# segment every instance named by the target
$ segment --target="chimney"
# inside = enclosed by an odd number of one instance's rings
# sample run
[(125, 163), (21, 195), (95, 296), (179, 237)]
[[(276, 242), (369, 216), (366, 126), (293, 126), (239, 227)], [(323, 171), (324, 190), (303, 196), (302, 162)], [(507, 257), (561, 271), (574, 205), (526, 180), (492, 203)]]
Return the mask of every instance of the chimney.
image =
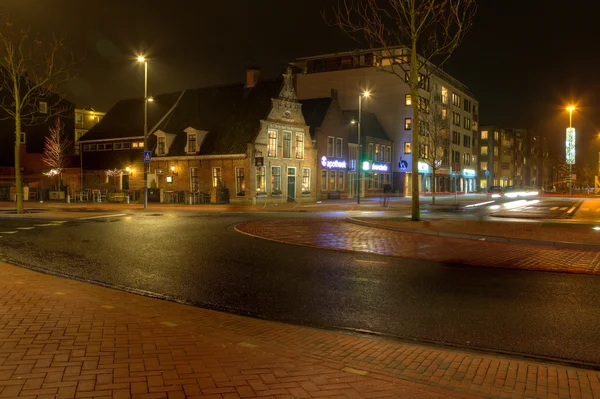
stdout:
[(246, 69), (246, 82), (245, 87), (247, 88), (251, 88), (255, 86), (258, 82), (260, 75), (260, 68), (256, 67), (249, 67), (247, 68)]

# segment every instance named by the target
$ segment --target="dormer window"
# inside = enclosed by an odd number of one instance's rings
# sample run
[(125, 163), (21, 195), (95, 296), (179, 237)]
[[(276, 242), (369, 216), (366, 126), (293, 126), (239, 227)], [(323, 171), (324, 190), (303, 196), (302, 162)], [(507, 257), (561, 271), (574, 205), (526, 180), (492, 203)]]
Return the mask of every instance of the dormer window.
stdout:
[(186, 153), (195, 153), (197, 150), (197, 136), (194, 132), (194, 134), (189, 134), (188, 137)]
[(158, 141), (157, 152), (158, 155), (165, 155), (166, 139), (165, 137), (158, 137)]

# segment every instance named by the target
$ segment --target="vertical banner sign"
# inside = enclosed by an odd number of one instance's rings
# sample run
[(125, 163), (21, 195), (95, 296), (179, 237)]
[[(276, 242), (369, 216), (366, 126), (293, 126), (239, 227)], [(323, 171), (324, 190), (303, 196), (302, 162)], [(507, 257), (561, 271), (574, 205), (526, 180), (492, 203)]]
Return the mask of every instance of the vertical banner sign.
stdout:
[(576, 134), (574, 128), (567, 128), (566, 131), (566, 163), (571, 165), (575, 164), (575, 138)]

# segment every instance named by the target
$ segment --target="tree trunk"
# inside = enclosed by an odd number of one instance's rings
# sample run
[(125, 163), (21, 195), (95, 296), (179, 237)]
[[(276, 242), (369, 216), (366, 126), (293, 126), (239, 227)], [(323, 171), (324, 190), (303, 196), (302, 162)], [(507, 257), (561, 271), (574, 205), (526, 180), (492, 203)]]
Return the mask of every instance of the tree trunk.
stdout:
[(420, 221), (419, 196), (419, 179), (418, 164), (420, 148), (419, 147), (420, 135), (419, 112), (419, 69), (417, 53), (417, 42), (413, 39), (411, 53), (410, 76), (409, 75), (412, 108), (413, 112), (412, 127), (412, 180), (412, 200), (411, 219), (414, 221)]
[(435, 205), (435, 200), (436, 182), (436, 168), (432, 167), (432, 204)]
[(14, 161), (15, 175), (16, 197), (16, 202), (17, 206), (16, 210), (17, 214), (23, 214), (23, 191), (21, 175), (20, 170), (20, 146), (21, 128), (20, 113), (18, 110), (15, 114), (15, 146)]

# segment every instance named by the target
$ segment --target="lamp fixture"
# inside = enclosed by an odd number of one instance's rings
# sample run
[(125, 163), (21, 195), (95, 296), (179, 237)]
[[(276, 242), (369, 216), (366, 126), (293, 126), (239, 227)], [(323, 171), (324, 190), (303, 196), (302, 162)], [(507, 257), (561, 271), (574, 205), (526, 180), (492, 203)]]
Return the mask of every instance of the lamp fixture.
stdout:
[(171, 165), (171, 175), (176, 176), (178, 176), (178, 172), (176, 172), (176, 170), (175, 165)]

